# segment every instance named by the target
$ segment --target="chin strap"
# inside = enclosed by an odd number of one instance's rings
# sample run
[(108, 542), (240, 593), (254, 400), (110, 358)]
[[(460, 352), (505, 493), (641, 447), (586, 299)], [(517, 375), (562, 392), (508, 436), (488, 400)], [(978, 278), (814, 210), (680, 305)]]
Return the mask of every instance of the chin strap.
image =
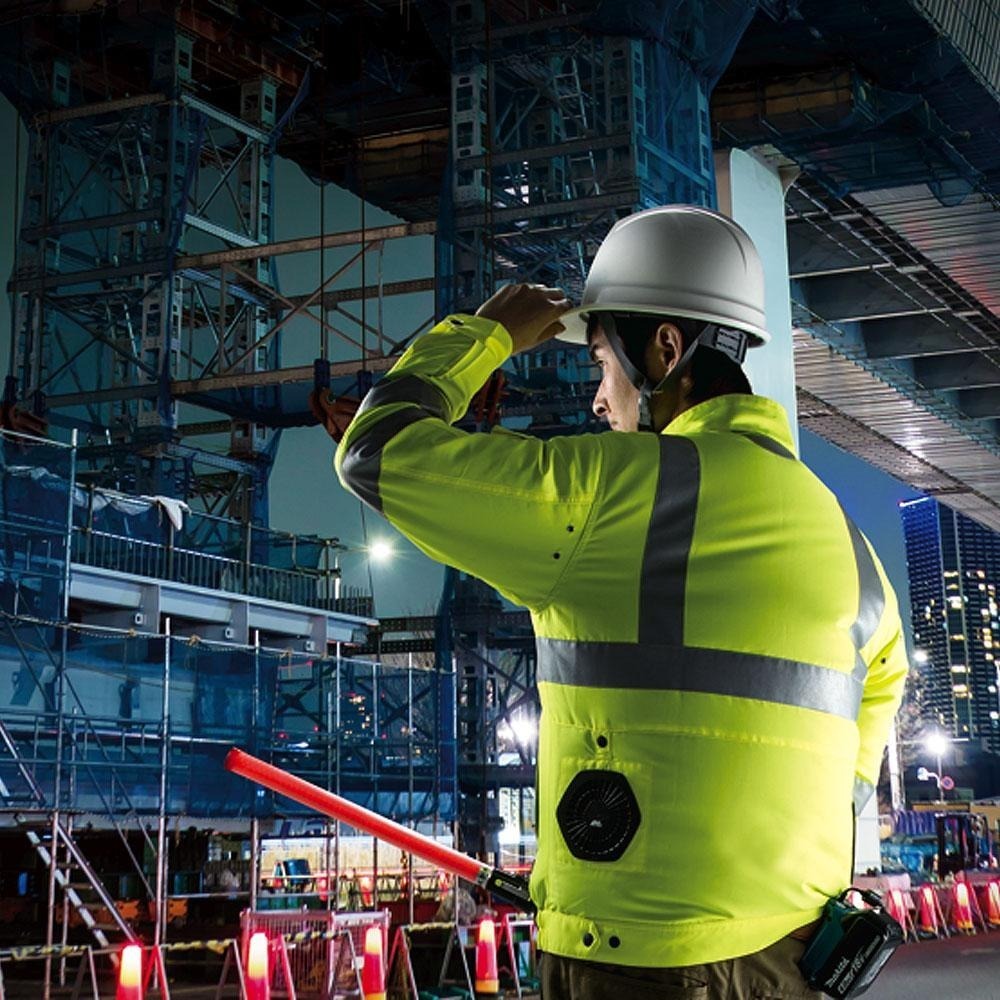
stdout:
[(653, 383), (644, 372), (637, 368), (628, 356), (612, 313), (600, 313), (600, 321), (610, 347), (629, 380), (639, 392), (638, 415), (638, 430), (643, 431), (654, 431), (652, 414), (653, 396), (661, 393), (677, 382), (690, 365), (696, 350), (701, 346), (720, 351), (741, 366), (749, 344), (749, 336), (743, 331), (720, 327), (712, 323), (707, 323), (686, 349), (678, 361), (659, 382)]

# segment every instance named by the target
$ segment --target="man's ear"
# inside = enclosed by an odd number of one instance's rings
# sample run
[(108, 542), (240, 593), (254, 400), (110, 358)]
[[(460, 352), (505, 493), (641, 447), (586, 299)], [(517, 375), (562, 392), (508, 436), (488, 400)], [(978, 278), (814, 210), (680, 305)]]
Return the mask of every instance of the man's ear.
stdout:
[(650, 342), (647, 349), (647, 370), (654, 379), (658, 381), (667, 375), (679, 361), (684, 351), (683, 337), (678, 327), (674, 323), (664, 322), (658, 325)]

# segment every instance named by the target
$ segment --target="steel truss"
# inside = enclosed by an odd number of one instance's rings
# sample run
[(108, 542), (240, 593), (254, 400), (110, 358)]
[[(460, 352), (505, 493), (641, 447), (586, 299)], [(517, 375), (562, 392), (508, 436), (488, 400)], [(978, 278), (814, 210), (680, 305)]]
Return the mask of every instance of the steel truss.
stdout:
[[(267, 514), (267, 476), (278, 436), (258, 416), (275, 408), (275, 389), (246, 388), (231, 409), (228, 454), (189, 449), (178, 442), (178, 403), (170, 387), (179, 378), (198, 379), (221, 372), (244, 375), (280, 367), (281, 314), (288, 309), (263, 248), (272, 240), (272, 158), (284, 123), (278, 116), (278, 66), (243, 79), (234, 112), (203, 99), (206, 69), (194, 60), (195, 38), (208, 25), (124, 17), (117, 30), (151, 54), (147, 93), (95, 102), (88, 58), (70, 64), (35, 23), (28, 31), (23, 55), (32, 73), (16, 78), (22, 110), (38, 103), (35, 80), (49, 80), (48, 110), (29, 115), (28, 167), (16, 267), (10, 286), (16, 300), (13, 374), (5, 393), (26, 401), (40, 414), (49, 405), (51, 423), (79, 427), (98, 448), (81, 454), (101, 482), (134, 491), (179, 496), (263, 523)], [(258, 256), (237, 266), (195, 267), (189, 257), (219, 248), (255, 248)], [(106, 89), (124, 86), (112, 73), (105, 81)]]

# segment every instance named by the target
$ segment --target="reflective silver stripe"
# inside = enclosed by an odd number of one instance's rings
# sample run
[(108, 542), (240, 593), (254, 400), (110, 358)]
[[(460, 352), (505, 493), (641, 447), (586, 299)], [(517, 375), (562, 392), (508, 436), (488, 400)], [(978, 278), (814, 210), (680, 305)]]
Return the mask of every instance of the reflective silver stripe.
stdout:
[(860, 777), (855, 776), (852, 797), (855, 817), (859, 816), (863, 809), (874, 793), (874, 786)]
[(381, 513), (383, 509), (378, 488), (383, 450), (390, 440), (407, 427), (431, 416), (427, 412), (415, 406), (409, 406), (384, 417), (354, 439), (346, 450), (341, 465), (341, 475), (348, 486), (360, 499)]
[(857, 718), (863, 688), (855, 676), (817, 665), (775, 657), (713, 649), (653, 644), (583, 642), (538, 638), (537, 681), (584, 687), (695, 692), (765, 701), (810, 709), (852, 720)]
[(850, 630), (852, 641), (857, 653), (854, 676), (863, 683), (867, 673), (867, 665), (860, 653), (874, 635), (881, 621), (885, 607), (885, 596), (879, 575), (870, 551), (860, 531), (845, 512), (845, 518), (851, 539), (858, 572), (859, 604), (857, 616)]
[(797, 460), (793, 452), (791, 451), (778, 441), (763, 434), (741, 432), (741, 436), (745, 437), (762, 448), (786, 459)]
[(700, 481), (699, 456), (694, 442), (681, 436), (659, 435), (660, 457), (659, 476), (651, 513), (640, 577), (638, 640), (640, 644), (657, 643), (673, 646), (681, 646), (684, 638), (684, 610), (687, 564), (693, 536)]
[(377, 406), (403, 402), (412, 403), (426, 411), (427, 415), (447, 420), (449, 412), (449, 404), (442, 391), (432, 384), (417, 376), (410, 375), (397, 378), (384, 378), (367, 393), (358, 411), (359, 415)]

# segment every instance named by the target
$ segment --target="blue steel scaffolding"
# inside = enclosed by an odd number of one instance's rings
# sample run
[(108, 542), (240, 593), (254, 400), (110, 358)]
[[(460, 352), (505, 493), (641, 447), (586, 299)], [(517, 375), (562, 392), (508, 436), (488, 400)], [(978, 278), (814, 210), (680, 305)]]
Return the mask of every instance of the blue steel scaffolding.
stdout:
[[(442, 707), (453, 710), (454, 667), (427, 657), (372, 657), (375, 621), (337, 609), (358, 600), (328, 596), (338, 577), (307, 567), (280, 568), (222, 559), (234, 571), (208, 592), (197, 583), (216, 571), (221, 557), (176, 546), (173, 528), (153, 541), (157, 521), (143, 516), (148, 502), (118, 494), (104, 503), (101, 530), (95, 529), (94, 492), (77, 486), (75, 448), (2, 432), (0, 442), (0, 662), (12, 680), (12, 695), (0, 707), (0, 818), (27, 835), (51, 869), (53, 882), (71, 884), (70, 870), (83, 867), (94, 898), (72, 898), (81, 913), (99, 905), (115, 913), (114, 893), (82, 856), (72, 825), (84, 821), (115, 831), (129, 851), (134, 868), (129, 877), (161, 914), (173, 873), (166, 868), (167, 819), (183, 816), (189, 822), (297, 816), (306, 811), (229, 775), (221, 765), (228, 748), (236, 744), (391, 816), (448, 830), (456, 813), (454, 723), (440, 718)], [(292, 551), (322, 549), (319, 539), (281, 538)], [(94, 551), (114, 552), (116, 567), (109, 577)], [(147, 849), (135, 849), (134, 832), (140, 831)], [(240, 634), (244, 641), (218, 641), (222, 634)], [(242, 538), (245, 525), (222, 525)], [(119, 930), (127, 936), (135, 930), (119, 919)]]

